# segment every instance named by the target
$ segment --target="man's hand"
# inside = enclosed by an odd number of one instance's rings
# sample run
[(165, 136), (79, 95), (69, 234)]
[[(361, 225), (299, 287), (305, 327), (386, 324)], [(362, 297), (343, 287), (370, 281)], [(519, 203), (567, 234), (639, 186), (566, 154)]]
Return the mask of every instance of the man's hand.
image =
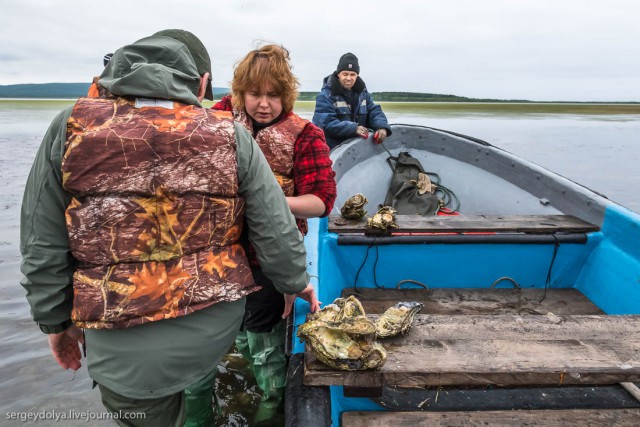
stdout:
[(357, 128), (357, 132), (358, 136), (359, 136), (366, 139), (367, 137), (368, 139), (368, 130), (366, 127), (362, 126), (358, 126)]
[(373, 141), (374, 139), (374, 143), (379, 144), (383, 142), (387, 135), (387, 133), (386, 129), (378, 129), (374, 134)]
[(282, 317), (284, 319), (289, 315), (291, 311), (296, 298), (300, 298), (308, 302), (310, 306), (310, 312), (314, 313), (320, 309), (321, 302), (318, 301), (317, 296), (313, 287), (310, 283), (304, 290), (297, 294), (292, 295), (284, 294), (285, 304), (284, 311)]
[(53, 355), (55, 359), (62, 368), (67, 369), (78, 370), (81, 366), (81, 357), (80, 344), (84, 344), (84, 340), (82, 330), (76, 326), (72, 325), (61, 333), (48, 335), (48, 341)]

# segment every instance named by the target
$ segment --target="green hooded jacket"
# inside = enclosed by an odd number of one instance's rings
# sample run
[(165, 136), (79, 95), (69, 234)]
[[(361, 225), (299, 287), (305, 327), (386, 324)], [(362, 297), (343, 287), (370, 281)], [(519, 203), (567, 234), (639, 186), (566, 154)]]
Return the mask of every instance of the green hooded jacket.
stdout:
[[(210, 373), (232, 344), (241, 322), (244, 311), (244, 298), (234, 302), (220, 303), (188, 315), (119, 330), (85, 330), (89, 374), (93, 379), (118, 393), (131, 398), (161, 397), (180, 391)], [(76, 263), (70, 251), (64, 214), (71, 197), (62, 188), (61, 163), (66, 141), (66, 125), (73, 107), (69, 107), (57, 115), (44, 137), (26, 183), (21, 216), (22, 285), (26, 290), (34, 321), (46, 325), (56, 325), (69, 320), (73, 301), (72, 277)], [(292, 294), (303, 290), (308, 282), (305, 266), (306, 256), (302, 239), (281, 189), (259, 147), (243, 127), (236, 124), (239, 193), (246, 201), (245, 217), (249, 228), (249, 240), (256, 249), (260, 264), (280, 292)], [(151, 36), (117, 50), (98, 82), (114, 95), (172, 100), (199, 106), (197, 95), (200, 80), (195, 63), (185, 45), (169, 37)]]

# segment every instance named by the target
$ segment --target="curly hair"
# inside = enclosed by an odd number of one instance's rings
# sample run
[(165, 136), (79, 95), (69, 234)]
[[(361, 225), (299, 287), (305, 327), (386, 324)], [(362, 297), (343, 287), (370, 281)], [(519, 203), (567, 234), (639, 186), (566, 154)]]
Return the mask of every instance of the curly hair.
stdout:
[(290, 61), (289, 51), (281, 45), (268, 44), (249, 52), (241, 61), (236, 64), (234, 75), (231, 87), (232, 91), (232, 102), (234, 109), (243, 110), (245, 106), (244, 97), (245, 93), (256, 88), (261, 88), (270, 83), (272, 88), (281, 99), (284, 113), (291, 112), (298, 95), (299, 82), (292, 72)]

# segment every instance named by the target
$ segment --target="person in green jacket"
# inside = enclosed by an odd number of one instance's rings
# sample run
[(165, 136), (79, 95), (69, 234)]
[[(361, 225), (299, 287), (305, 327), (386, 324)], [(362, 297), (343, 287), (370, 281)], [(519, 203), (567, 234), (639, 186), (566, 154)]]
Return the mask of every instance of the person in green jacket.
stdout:
[(308, 301), (312, 312), (320, 306), (305, 270), (305, 249), (286, 200), (259, 147), (242, 126), (235, 124), (230, 114), (201, 108), (202, 98), (212, 99), (210, 57), (199, 39), (185, 30), (165, 30), (118, 49), (97, 82), (106, 91), (98, 98), (83, 98), (57, 115), (44, 137), (26, 183), (21, 215), (21, 271), (33, 319), (47, 336), (52, 353), (62, 368), (76, 370), (81, 366), (81, 347), (85, 347), (89, 375), (98, 384), (103, 402), (119, 425), (144, 426), (181, 426), (184, 422), (184, 389), (210, 375), (233, 342), (242, 320), (246, 295), (259, 289), (253, 282), (246, 255), (238, 241), (246, 220), (249, 239), (264, 271), (281, 293), (299, 296)]

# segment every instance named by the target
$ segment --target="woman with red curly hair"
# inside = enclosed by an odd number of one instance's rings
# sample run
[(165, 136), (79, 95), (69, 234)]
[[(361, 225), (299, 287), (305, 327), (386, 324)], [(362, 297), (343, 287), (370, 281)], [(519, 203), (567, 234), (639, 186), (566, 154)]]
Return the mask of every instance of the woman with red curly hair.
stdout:
[[(232, 95), (225, 97), (212, 108), (233, 112), (235, 120), (239, 122), (252, 134), (267, 160), (286, 197), (291, 211), (303, 236), (307, 231), (307, 218), (327, 216), (332, 209), (336, 196), (336, 186), (327, 144), (322, 130), (309, 121), (295, 114), (293, 108), (298, 95), (298, 81), (292, 72), (288, 50), (277, 44), (268, 44), (249, 52), (236, 66), (232, 83)], [(254, 421), (258, 423), (271, 419), (283, 402), (286, 379), (286, 362), (284, 350), (285, 332), (285, 319), (292, 309), (293, 299), (278, 292), (269, 279), (264, 276), (251, 247), (248, 247), (254, 280), (263, 288), (259, 291), (248, 295), (241, 332), (236, 339), (236, 346), (243, 356), (250, 361), (259, 387), (262, 392), (262, 400)], [(197, 403), (207, 400), (198, 397), (198, 391), (195, 387), (187, 392), (187, 425), (198, 425), (195, 419), (202, 419), (195, 410)], [(211, 384), (204, 386), (209, 394), (207, 405), (211, 406)], [(309, 307), (312, 312), (320, 307)]]

